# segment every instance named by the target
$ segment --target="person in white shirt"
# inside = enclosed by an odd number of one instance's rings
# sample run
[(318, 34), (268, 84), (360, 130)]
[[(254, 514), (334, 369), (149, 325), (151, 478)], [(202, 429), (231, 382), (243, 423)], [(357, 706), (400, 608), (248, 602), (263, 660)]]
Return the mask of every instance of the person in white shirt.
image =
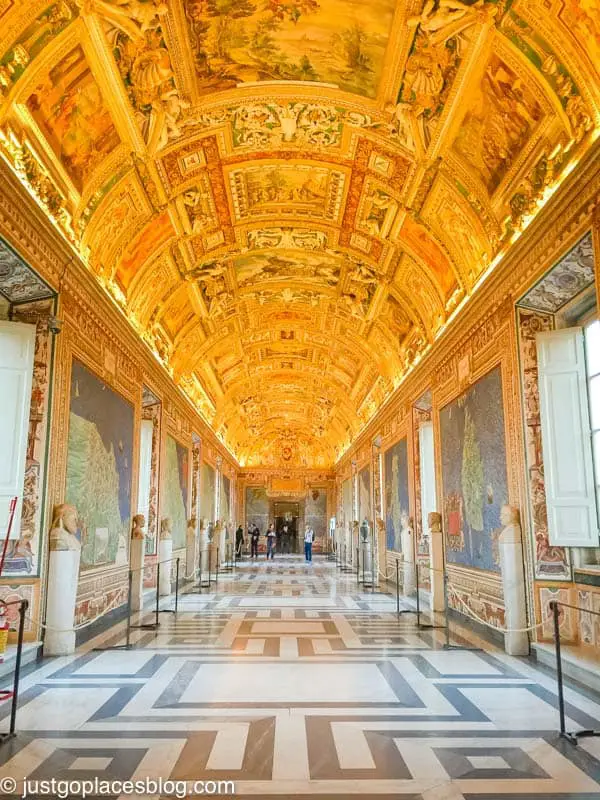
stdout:
[(307, 525), (305, 530), (304, 539), (304, 546), (305, 560), (308, 562), (312, 562), (312, 545), (314, 541), (314, 532), (312, 528)]

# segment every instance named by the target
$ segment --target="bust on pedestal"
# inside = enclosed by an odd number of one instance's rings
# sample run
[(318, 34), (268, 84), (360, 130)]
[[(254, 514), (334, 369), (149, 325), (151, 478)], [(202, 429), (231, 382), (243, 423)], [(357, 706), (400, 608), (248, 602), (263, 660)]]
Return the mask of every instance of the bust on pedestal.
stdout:
[(49, 538), (49, 560), (46, 615), (45, 620), (47, 627), (44, 643), (44, 655), (50, 656), (69, 655), (75, 652), (75, 637), (74, 622), (81, 552), (81, 545), (76, 536), (77, 530), (77, 510), (73, 505), (59, 504), (53, 508), (53, 520)]
[(162, 519), (160, 530), (159, 553), (160, 571), (159, 592), (159, 596), (167, 596), (171, 594), (171, 581), (172, 559), (173, 548), (172, 533), (172, 520), (168, 517)]
[(431, 609), (435, 612), (441, 612), (445, 610), (444, 586), (444, 549), (442, 529), (442, 515), (438, 512), (430, 512), (428, 515), (428, 523), (430, 534), (430, 573), (431, 595)]
[(525, 582), (523, 564), (522, 535), (519, 510), (512, 506), (504, 505), (501, 510), (501, 522), (504, 527), (499, 537), (499, 545), (500, 561), (505, 607), (505, 626), (507, 630), (504, 636), (506, 652), (511, 655), (529, 655), (529, 640), (528, 633), (522, 630), (527, 626)]
[(145, 517), (141, 514), (136, 514), (133, 519), (130, 552), (130, 567), (132, 574), (132, 588), (131, 607), (132, 611), (138, 611), (142, 609), (143, 605), (143, 589), (144, 567), (145, 541), (144, 529), (145, 523)]
[(416, 570), (414, 541), (413, 537), (414, 525), (413, 519), (404, 513), (401, 518), (401, 543), (403, 558), (403, 591), (406, 596), (412, 595), (415, 591), (416, 587), (415, 574)]

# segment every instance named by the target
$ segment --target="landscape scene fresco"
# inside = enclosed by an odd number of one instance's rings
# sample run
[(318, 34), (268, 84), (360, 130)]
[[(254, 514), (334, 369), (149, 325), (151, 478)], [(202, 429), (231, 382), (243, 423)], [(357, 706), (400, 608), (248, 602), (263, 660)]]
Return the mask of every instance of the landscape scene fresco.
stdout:
[(359, 521), (361, 525), (365, 519), (372, 525), (371, 516), (371, 474), (370, 467), (366, 465), (358, 474), (358, 501)]
[(368, 97), (376, 96), (394, 15), (396, 0), (245, 0), (183, 0), (194, 56), (199, 91), (203, 94), (233, 88), (240, 83), (287, 80), (332, 83), (344, 90)]
[(230, 496), (231, 492), (231, 481), (229, 477), (223, 474), (221, 476), (220, 503), (220, 509), (219, 516), (222, 521), (227, 522), (231, 522), (231, 500)]
[(409, 508), (408, 469), (408, 456), (407, 439), (403, 438), (385, 452), (384, 458), (385, 480), (385, 515), (387, 548), (398, 552), (402, 551), (401, 542), (401, 534), (402, 528), (408, 526)]
[(165, 489), (164, 496), (163, 516), (170, 518), (173, 524), (172, 535), (174, 550), (185, 548), (186, 540), (188, 497), (189, 473), (189, 450), (172, 437), (167, 434), (166, 441)]
[(325, 537), (327, 530), (327, 495), (325, 489), (313, 488), (310, 489), (306, 500), (305, 509), (305, 524), (310, 526), (313, 530), (316, 537)]
[(269, 521), (269, 500), (265, 487), (246, 487), (246, 502), (245, 506), (246, 518), (246, 525), (256, 525), (262, 534), (266, 533)]
[(82, 48), (78, 45), (51, 69), (46, 79), (36, 87), (34, 92), (27, 100), (27, 107), (55, 154), (61, 161), (77, 189), (81, 190), (89, 176), (100, 162), (118, 145), (120, 140), (100, 90), (90, 71)]
[(446, 557), (449, 562), (499, 572), (498, 538), (501, 532), (500, 512), (502, 506), (508, 502), (507, 475), (501, 371), (497, 367), (471, 387), (467, 392), (440, 411), (440, 424), (444, 520), (444, 529), (446, 537)]
[(214, 522), (215, 514), (215, 498), (216, 476), (215, 469), (203, 461), (201, 471), (200, 515), (201, 519), (207, 520), (209, 523)]
[(85, 569), (103, 565), (126, 563), (130, 533), (134, 411), (133, 407), (74, 359), (72, 367), (66, 486), (66, 502), (76, 506), (79, 517), (79, 534), (82, 547), (80, 568)]

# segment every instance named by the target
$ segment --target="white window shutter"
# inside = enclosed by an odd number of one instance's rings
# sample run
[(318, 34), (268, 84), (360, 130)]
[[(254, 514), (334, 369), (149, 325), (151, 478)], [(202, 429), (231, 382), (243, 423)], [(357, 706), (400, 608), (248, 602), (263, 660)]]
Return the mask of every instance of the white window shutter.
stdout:
[(151, 483), (151, 474), (153, 427), (153, 420), (142, 420), (140, 431), (140, 458), (139, 473), (138, 496), (138, 512), (144, 515), (147, 525), (149, 516)]
[(424, 535), (428, 535), (428, 514), (437, 510), (435, 469), (433, 425), (431, 421), (422, 424), (419, 428), (420, 469), (421, 485), (421, 498), (422, 528)]
[(0, 321), (0, 544), (5, 540), (7, 530), (10, 502), (15, 495), (18, 499), (11, 534), (12, 539), (19, 538), (25, 476), (35, 343), (36, 326), (23, 323)]
[(599, 540), (593, 471), (583, 332), (581, 328), (570, 328), (537, 334), (538, 371), (544, 470), (550, 544), (560, 546), (597, 547)]

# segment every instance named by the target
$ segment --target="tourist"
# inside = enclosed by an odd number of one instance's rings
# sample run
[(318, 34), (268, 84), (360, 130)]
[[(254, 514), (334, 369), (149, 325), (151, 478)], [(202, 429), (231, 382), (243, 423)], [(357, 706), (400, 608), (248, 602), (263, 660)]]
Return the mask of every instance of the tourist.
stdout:
[(305, 560), (308, 562), (312, 562), (312, 547), (314, 540), (314, 532), (312, 528), (307, 525), (305, 530), (304, 539), (304, 546)]
[(273, 522), (271, 523), (266, 534), (267, 540), (267, 561), (270, 557), (273, 561), (274, 557), (276, 538), (276, 533)]
[(236, 531), (236, 540), (235, 538), (236, 545), (236, 559), (242, 559), (244, 540), (244, 532), (242, 526), (240, 522)]
[(258, 557), (258, 546), (260, 534), (258, 527), (255, 524), (249, 531), (251, 542), (251, 558), (255, 558)]

